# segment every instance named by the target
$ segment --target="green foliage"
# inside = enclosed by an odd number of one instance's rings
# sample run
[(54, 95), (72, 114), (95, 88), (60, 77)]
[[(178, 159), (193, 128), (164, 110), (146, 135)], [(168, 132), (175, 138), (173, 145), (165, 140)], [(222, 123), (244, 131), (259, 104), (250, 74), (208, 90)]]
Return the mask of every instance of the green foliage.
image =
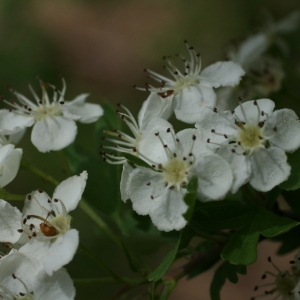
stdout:
[(210, 291), (211, 300), (221, 300), (220, 295), (220, 291), (226, 280), (227, 278), (230, 282), (234, 283), (238, 283), (238, 275), (236, 274), (240, 274), (244, 275), (247, 274), (247, 270), (245, 266), (235, 265), (230, 264), (229, 262), (225, 261), (219, 267), (215, 272), (213, 279), (211, 284)]
[(189, 182), (187, 186), (187, 192), (184, 198), (184, 200), (188, 207), (187, 211), (183, 214), (184, 218), (188, 221), (191, 219), (194, 209), (195, 204), (197, 200), (198, 179), (197, 177), (198, 176), (193, 176)]
[(260, 234), (266, 237), (273, 237), (288, 231), (299, 224), (299, 223), (288, 218), (276, 216), (276, 215), (262, 208), (254, 207), (249, 212), (244, 218), (244, 225), (235, 233), (231, 239), (225, 246), (220, 256), (225, 260), (228, 260), (231, 264), (240, 265), (248, 265), (254, 263), (257, 258), (257, 252), (256, 248), (259, 240)]
[(291, 174), (287, 180), (280, 184), (280, 188), (286, 190), (296, 190), (300, 188), (300, 149), (291, 154), (287, 154), (288, 156), (288, 161), (292, 168), (291, 170)]

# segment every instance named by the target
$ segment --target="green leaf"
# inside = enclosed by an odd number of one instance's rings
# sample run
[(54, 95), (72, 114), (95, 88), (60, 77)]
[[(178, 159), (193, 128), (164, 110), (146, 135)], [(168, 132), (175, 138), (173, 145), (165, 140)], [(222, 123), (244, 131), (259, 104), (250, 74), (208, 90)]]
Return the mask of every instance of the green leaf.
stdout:
[(121, 242), (123, 249), (128, 261), (130, 268), (135, 272), (137, 272), (143, 276), (148, 272), (148, 268), (143, 261), (136, 251), (134, 251), (127, 241), (124, 239), (122, 239)]
[(299, 248), (300, 246), (299, 232), (299, 228), (296, 227), (291, 230), (277, 237), (275, 237), (271, 240), (280, 241), (280, 246), (277, 252), (279, 255), (283, 255), (292, 251)]
[(162, 300), (166, 300), (168, 299), (170, 295), (173, 291), (176, 286), (176, 281), (173, 279), (168, 280), (164, 281), (163, 290), (159, 298), (157, 299)]
[(288, 231), (299, 224), (299, 223), (288, 218), (278, 216), (264, 209), (256, 207), (252, 209), (251, 213), (247, 217), (247, 223), (235, 233), (231, 239), (225, 246), (221, 254), (222, 259), (229, 261), (231, 264), (240, 265), (248, 265), (254, 263), (257, 258), (257, 251), (256, 249), (260, 234), (266, 237), (273, 237)]
[(237, 273), (244, 275), (248, 272), (245, 266), (233, 265), (228, 262), (225, 261), (216, 271), (213, 278), (210, 289), (210, 295), (212, 300), (221, 300), (220, 296), (220, 292), (222, 287), (227, 279), (229, 279), (229, 281), (233, 283), (237, 283), (238, 281), (238, 277)]
[(197, 224), (201, 227), (206, 230), (219, 230), (236, 228), (241, 227), (244, 223), (247, 216), (251, 210), (252, 206), (243, 204), (239, 202), (235, 201), (231, 201), (224, 200), (222, 201), (210, 202), (199, 204), (193, 218), (193, 219), (197, 221)]
[(300, 149), (291, 154), (287, 154), (288, 156), (288, 162), (291, 166), (292, 167), (291, 172), (291, 174), (288, 179), (279, 185), (280, 188), (286, 190), (296, 190), (300, 188)]
[(175, 259), (177, 252), (179, 248), (180, 243), (182, 234), (182, 231), (179, 237), (177, 242), (171, 251), (169, 251), (160, 264), (153, 272), (149, 274), (148, 279), (150, 281), (156, 281), (160, 279), (166, 272), (172, 264)]
[(127, 153), (122, 153), (122, 157), (123, 155), (128, 161), (129, 162), (130, 162), (138, 166), (140, 166), (148, 168), (153, 169), (152, 167), (143, 160), (140, 158), (134, 155)]
[(184, 200), (188, 207), (187, 211), (183, 214), (183, 216), (188, 222), (191, 218), (194, 210), (194, 208), (197, 198), (198, 180), (198, 178), (197, 176), (193, 176), (189, 182), (187, 186), (187, 192), (184, 198)]

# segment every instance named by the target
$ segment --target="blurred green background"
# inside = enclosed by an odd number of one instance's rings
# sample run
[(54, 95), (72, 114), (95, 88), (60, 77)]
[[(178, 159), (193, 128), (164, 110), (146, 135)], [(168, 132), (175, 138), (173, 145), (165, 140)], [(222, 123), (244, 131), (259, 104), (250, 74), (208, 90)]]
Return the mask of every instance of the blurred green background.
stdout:
[[(89, 102), (102, 103), (107, 100), (114, 104), (120, 102), (129, 107), (135, 115), (147, 97), (147, 93), (134, 90), (133, 85), (143, 86), (146, 80), (143, 68), (148, 68), (162, 73), (163, 55), (177, 53), (187, 54), (183, 42), (186, 38), (202, 55), (204, 66), (224, 58), (224, 48), (233, 39), (240, 39), (255, 32), (259, 27), (264, 12), (268, 10), (277, 20), (300, 8), (299, 0), (253, 0), (249, 1), (233, 0), (207, 0), (193, 1), (165, 0), (161, 1), (147, 0), (76, 0), (27, 1), (2, 0), (0, 4), (0, 92), (8, 101), (14, 97), (6, 88), (8, 84), (22, 93), (29, 96), (26, 82), (30, 81), (35, 88), (39, 88), (36, 78), (37, 74), (45, 81), (61, 87), (60, 74), (64, 76), (68, 86), (66, 99), (71, 100), (80, 93), (90, 92)], [(83, 244), (97, 252), (115, 271), (124, 276), (131, 274), (123, 253), (104, 236), (99, 228), (83, 213), (78, 209), (72, 214), (74, 218), (73, 226), (79, 230)], [(100, 202), (113, 190), (118, 189), (118, 180), (107, 185), (102, 183), (106, 173), (117, 168), (100, 163), (98, 155), (98, 138), (94, 135), (95, 124), (79, 125), (78, 142), (83, 148), (89, 148), (96, 161), (99, 161), (99, 174), (90, 180), (94, 183), (99, 183), (99, 193), (93, 201), (99, 213), (106, 213), (107, 205)], [(138, 230), (129, 240), (154, 268), (171, 244), (162, 239), (155, 230), (151, 236), (143, 236)], [(61, 180), (66, 177), (60, 157), (56, 153), (40, 154), (30, 143), (30, 129), (20, 145), (24, 150), (24, 155), (46, 172)], [(73, 278), (82, 278), (108, 276), (105, 272), (80, 251), (75, 259), (67, 268)], [(6, 188), (13, 193), (25, 194), (37, 188), (43, 188), (52, 195), (53, 187), (26, 171), (21, 171), (15, 180)], [(108, 285), (77, 287), (77, 299), (110, 299), (121, 286)], [(203, 278), (206, 283), (201, 287), (201, 277), (191, 293), (184, 299), (208, 299), (208, 279)], [(234, 298), (229, 292), (223, 299), (239, 299), (251, 296), (249, 291)], [(298, 76), (300, 71), (300, 57), (293, 65)], [(170, 299), (182, 299), (180, 287)], [(141, 299), (147, 299), (147, 289), (138, 290)], [(291, 108), (299, 112), (299, 104), (295, 102)], [(295, 49), (299, 50), (300, 40), (294, 40)], [(118, 203), (129, 210), (131, 206)], [(126, 299), (133, 299), (133, 295), (128, 295)], [(297, 77), (295, 86), (300, 85)]]

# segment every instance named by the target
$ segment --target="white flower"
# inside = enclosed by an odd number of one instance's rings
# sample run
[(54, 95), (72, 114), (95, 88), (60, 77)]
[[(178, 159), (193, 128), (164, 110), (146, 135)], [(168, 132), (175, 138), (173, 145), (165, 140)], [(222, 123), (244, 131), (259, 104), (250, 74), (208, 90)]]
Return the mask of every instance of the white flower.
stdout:
[(273, 295), (275, 297), (271, 299), (292, 300), (300, 300), (300, 283), (299, 276), (293, 273), (291, 274), (287, 271), (281, 271), (272, 261), (270, 256), (268, 260), (274, 268), (276, 272), (267, 271), (263, 274), (262, 278), (263, 280), (273, 278), (273, 281), (255, 287), (254, 289), (255, 291), (262, 288), (270, 288), (264, 290), (264, 292), (254, 297), (251, 297), (251, 300), (261, 299), (265, 296)]
[(201, 71), (201, 61), (200, 54), (195, 52), (194, 47), (188, 47), (190, 55), (190, 61), (183, 58), (185, 66), (184, 72), (182, 72), (175, 66), (171, 56), (165, 58), (168, 64), (166, 68), (173, 77), (173, 80), (149, 70), (147, 70), (148, 76), (161, 83), (161, 87), (156, 88), (148, 84), (144, 90), (157, 93), (164, 97), (173, 96), (173, 105), (175, 114), (178, 119), (187, 123), (194, 123), (197, 121), (199, 113), (207, 106), (214, 106), (216, 102), (216, 96), (213, 88), (217, 88), (221, 86), (236, 86), (245, 72), (239, 65), (231, 61), (215, 63)]
[(60, 269), (51, 276), (47, 275), (44, 271), (41, 264), (32, 257), (25, 256), (24, 254), (18, 253), (12, 253), (5, 256), (0, 259), (0, 298), (11, 300), (72, 300), (75, 296), (75, 289), (71, 279), (65, 269)]
[[(144, 103), (142, 108), (139, 113), (137, 122), (129, 110), (122, 105), (120, 105), (126, 112), (116, 111), (126, 124), (133, 134), (131, 136), (119, 130), (113, 131), (105, 130), (104, 133), (114, 137), (113, 139), (107, 138), (108, 141), (113, 142), (115, 146), (104, 146), (104, 148), (110, 149), (118, 152), (131, 154), (139, 157), (150, 163), (146, 158), (155, 156), (155, 150), (151, 145), (149, 148), (149, 141), (153, 140), (153, 143), (157, 143), (154, 133), (158, 131), (163, 126), (168, 126), (169, 124), (164, 118), (170, 116), (170, 102), (168, 103), (164, 101), (156, 94), (151, 94)], [(123, 164), (127, 162), (124, 156), (116, 156), (102, 151), (101, 153), (104, 158), (104, 160), (112, 164)], [(162, 99), (167, 101), (169, 99)]]
[(208, 109), (202, 115), (201, 119), (196, 125), (207, 138), (207, 142), (219, 149), (217, 153), (227, 160), (233, 169), (234, 179), (231, 190), (234, 194), (240, 186), (248, 182), (258, 191), (268, 191), (285, 180), (289, 177), (291, 168), (287, 162), (287, 157), (284, 151), (291, 152), (299, 148), (300, 144), (300, 124), (297, 115), (291, 109), (282, 109), (273, 112), (274, 106), (274, 101), (267, 99), (261, 99), (259, 100), (249, 101), (239, 105), (234, 111), (218, 112), (216, 108), (213, 110)]
[(194, 129), (188, 129), (181, 131), (176, 136), (170, 123), (168, 127), (161, 126), (151, 139), (145, 141), (145, 145), (152, 147), (155, 154), (155, 158), (147, 156), (147, 160), (151, 162), (153, 169), (138, 166), (134, 169), (127, 164), (124, 167), (122, 175), (121, 186), (122, 199), (125, 200), (129, 198), (132, 202), (134, 210), (141, 215), (149, 215), (156, 226), (160, 230), (168, 231), (173, 230), (180, 230), (186, 225), (186, 221), (182, 214), (186, 212), (187, 206), (184, 201), (184, 197), (187, 191), (186, 186), (193, 175), (198, 176), (198, 197), (204, 200), (215, 200), (223, 198), (230, 188), (232, 181), (232, 173), (227, 162), (218, 155), (207, 150), (205, 142), (203, 142), (199, 133)]
[[(66, 102), (64, 98), (66, 87), (64, 79), (62, 79), (63, 83), (63, 88), (60, 93), (54, 86), (48, 85), (40, 81), (42, 92), (40, 99), (29, 84), (29, 88), (35, 101), (35, 103), (16, 91), (12, 90), (20, 103), (4, 101), (12, 107), (12, 110), (2, 110), (0, 113), (1, 117), (0, 122), (0, 135), (13, 134), (33, 125), (31, 136), (31, 140), (40, 152), (47, 152), (51, 150), (61, 150), (73, 142), (77, 133), (77, 127), (74, 121), (79, 121), (83, 123), (88, 123), (96, 121), (103, 113), (102, 107), (96, 104), (88, 104), (84, 102), (88, 94), (83, 94), (78, 96), (72, 101)], [(46, 90), (47, 85), (53, 89), (53, 97), (49, 97)]]
[(78, 231), (75, 229), (71, 229), (71, 217), (68, 213), (75, 209), (81, 197), (85, 187), (87, 178), (87, 172), (85, 171), (78, 176), (73, 176), (60, 183), (55, 190), (52, 199), (42, 190), (32, 191), (26, 198), (22, 214), (14, 207), (0, 199), (0, 241), (13, 243), (24, 244), (18, 251), (38, 260), (42, 263), (47, 274), (51, 275), (52, 273), (71, 261), (77, 249), (79, 241)]
[(23, 151), (19, 148), (15, 149), (14, 145), (10, 144), (5, 145), (1, 147), (1, 135), (0, 138), (0, 188), (4, 187), (14, 179), (18, 172)]

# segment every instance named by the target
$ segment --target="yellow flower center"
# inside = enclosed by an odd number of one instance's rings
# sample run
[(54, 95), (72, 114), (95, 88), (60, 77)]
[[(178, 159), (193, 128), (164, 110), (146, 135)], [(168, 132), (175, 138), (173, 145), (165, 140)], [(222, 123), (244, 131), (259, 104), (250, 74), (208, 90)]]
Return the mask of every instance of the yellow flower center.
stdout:
[(237, 141), (239, 142), (242, 147), (246, 150), (253, 150), (261, 145), (262, 145), (266, 142), (263, 138), (263, 131), (258, 125), (246, 124), (247, 125), (240, 124), (239, 127), (241, 128), (239, 132)]
[(181, 159), (173, 158), (164, 166), (163, 167), (163, 174), (166, 182), (173, 184), (175, 184), (183, 182), (187, 182), (187, 173), (189, 168), (186, 162), (185, 162)]

